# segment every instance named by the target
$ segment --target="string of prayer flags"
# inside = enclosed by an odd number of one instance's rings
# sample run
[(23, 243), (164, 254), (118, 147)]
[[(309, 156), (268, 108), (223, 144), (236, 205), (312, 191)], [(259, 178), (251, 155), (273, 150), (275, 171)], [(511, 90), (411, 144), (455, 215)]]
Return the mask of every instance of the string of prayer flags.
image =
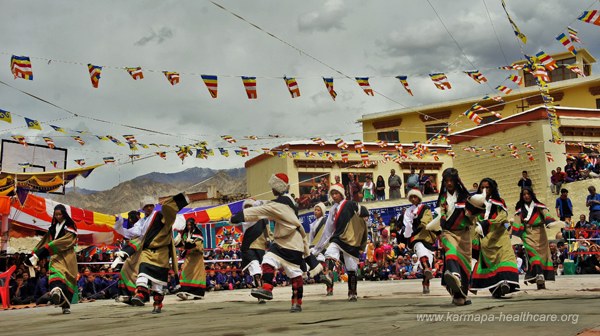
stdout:
[(44, 142), (45, 141), (49, 148), (53, 149), (55, 148), (55, 144), (52, 138), (48, 137), (43, 137)]
[(12, 119), (11, 114), (10, 112), (0, 109), (0, 120), (8, 123), (12, 123)]
[(574, 55), (577, 55), (577, 52), (573, 44), (572, 44), (570, 39), (563, 33), (560, 33), (556, 38), (564, 47)]
[(319, 144), (321, 146), (325, 146), (325, 141), (322, 139), (318, 137), (314, 137), (310, 139), (317, 144)]
[(507, 78), (510, 80), (520, 86), (523, 84), (523, 78), (521, 76), (515, 75), (511, 75)]
[(346, 150), (342, 150), (341, 152), (341, 156), (342, 162), (347, 163), (349, 160), (349, 152)]
[(92, 85), (94, 88), (98, 88), (101, 75), (102, 67), (91, 64), (88, 64), (88, 68)]
[(470, 71), (464, 71), (465, 75), (466, 74), (478, 83), (480, 84), (486, 82), (487, 82), (487, 78), (485, 78), (481, 72), (477, 70), (474, 70)]
[(513, 29), (515, 35), (525, 44), (527, 43), (527, 38), (520, 30), (516, 24), (512, 19), (509, 14), (507, 10), (506, 5), (504, 0), (501, 1), (504, 10), (509, 21)]
[(55, 131), (63, 133), (66, 133), (66, 131), (62, 128), (58, 126), (52, 125), (50, 125)]
[(168, 71), (163, 71), (163, 73), (171, 85), (175, 85), (179, 84), (179, 74), (178, 72)]
[(86, 163), (84, 159), (77, 159), (73, 161), (80, 166), (84, 166)]
[(532, 75), (538, 79), (538, 80), (542, 85), (546, 83), (546, 82), (550, 82), (550, 78), (547, 72), (545, 67), (541, 65), (534, 65), (534, 69), (532, 73)]
[(328, 91), (333, 100), (335, 101), (337, 94), (334, 88), (333, 78), (327, 78), (323, 77), (323, 78), (326, 88)]
[(405, 89), (407, 93), (413, 96), (412, 90), (409, 87), (409, 85), (407, 81), (407, 76), (396, 76), (397, 80), (398, 78), (399, 80)]
[(508, 94), (507, 95), (511, 93), (512, 91), (513, 90), (505, 86), (501, 85), (500, 85), (496, 87), (496, 91), (497, 90), (504, 93), (504, 94)]
[(298, 85), (298, 84), (295, 78), (288, 78), (285, 76), (284, 75), (284, 80), (288, 89), (290, 93), (292, 98), (300, 97), (300, 91)]
[(370, 165), (369, 154), (368, 150), (364, 149), (360, 151), (360, 155), (363, 165), (367, 166)]
[(387, 142), (382, 140), (379, 140), (376, 142), (379, 147), (383, 147), (382, 148), (387, 146), (388, 144)]
[(361, 140), (353, 140), (354, 144), (354, 148), (357, 153), (361, 151), (364, 146)]
[(228, 135), (225, 135), (221, 136), (221, 138), (229, 143), (236, 143), (236, 141), (232, 136)]
[(355, 77), (355, 79), (359, 85), (367, 95), (374, 96), (374, 93), (370, 86), (369, 81), (369, 77)]
[(10, 67), (11, 67), (11, 71), (15, 79), (20, 78), (27, 80), (33, 80), (33, 76), (31, 62), (29, 56), (20, 56), (12, 55)]
[(57, 168), (58, 162), (53, 160), (51, 160), (50, 163), (54, 168)]
[(555, 60), (550, 56), (543, 51), (540, 51), (540, 52), (536, 54), (536, 58), (538, 59), (540, 63), (544, 65), (547, 70), (550, 71), (557, 69), (558, 67)]
[(131, 143), (137, 143), (137, 141), (133, 135), (123, 135), (123, 138), (125, 138), (126, 142)]
[(27, 142), (25, 141), (25, 137), (20, 135), (15, 135), (11, 136), (14, 140), (23, 145), (26, 147), (27, 147)]
[(481, 123), (482, 119), (478, 114), (473, 111), (473, 106), (463, 113), (469, 118), (469, 119), (478, 125)]
[(451, 85), (448, 80), (445, 74), (443, 73), (435, 73), (433, 74), (429, 74), (429, 75), (431, 79), (434, 83), (436, 87), (437, 88), (441, 90), (451, 89)]
[(203, 80), (212, 98), (217, 98), (218, 92), (218, 77), (215, 75), (200, 75)]
[(144, 78), (143, 74), (142, 69), (141, 67), (127, 67), (126, 70), (134, 80), (140, 80)]
[(568, 25), (567, 29), (569, 36), (572, 42), (582, 43), (579, 37), (578, 36), (578, 31), (575, 29), (569, 26)]
[(242, 77), (243, 84), (247, 94), (248, 99), (257, 99), (257, 92), (256, 83), (257, 85), (256, 77), (248, 77), (242, 76), (241, 79)]
[(221, 155), (225, 157), (229, 157), (229, 153), (228, 150), (227, 150), (223, 148), (218, 148)]
[(600, 14), (598, 10), (592, 10), (590, 11), (584, 11), (580, 17), (578, 17), (578, 20), (588, 23), (600, 26)]
[(72, 136), (73, 139), (81, 145), (83, 146), (86, 143), (80, 138), (82, 137), (76, 136)]
[(570, 70), (578, 75), (582, 77), (586, 77), (585, 73), (576, 65), (566, 65), (566, 68)]
[(335, 142), (338, 148), (342, 149), (346, 149), (348, 148), (348, 144), (341, 138), (337, 138), (336, 140), (335, 138)]
[(166, 152), (162, 151), (163, 152), (155, 152), (159, 157), (165, 160), (166, 160)]
[(127, 142), (128, 146), (129, 146), (130, 150), (135, 151), (139, 150), (138, 149), (138, 148), (135, 143)]
[(115, 138), (110, 135), (105, 136), (114, 143), (119, 146), (124, 146), (124, 144), (119, 140)]
[(29, 129), (42, 130), (41, 126), (39, 122), (39, 121), (27, 118), (28, 117), (24, 117), (26, 124)]

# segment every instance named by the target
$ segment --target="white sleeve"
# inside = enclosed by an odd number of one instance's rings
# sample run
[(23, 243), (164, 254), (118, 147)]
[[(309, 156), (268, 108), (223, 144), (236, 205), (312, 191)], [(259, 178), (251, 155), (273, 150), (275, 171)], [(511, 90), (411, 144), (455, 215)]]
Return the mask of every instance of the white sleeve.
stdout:
[(123, 228), (120, 230), (123, 232), (118, 232), (123, 236), (128, 239), (136, 238), (141, 236), (145, 233), (143, 231), (142, 233), (143, 224), (146, 219), (146, 218), (137, 221), (132, 228), (127, 229)]

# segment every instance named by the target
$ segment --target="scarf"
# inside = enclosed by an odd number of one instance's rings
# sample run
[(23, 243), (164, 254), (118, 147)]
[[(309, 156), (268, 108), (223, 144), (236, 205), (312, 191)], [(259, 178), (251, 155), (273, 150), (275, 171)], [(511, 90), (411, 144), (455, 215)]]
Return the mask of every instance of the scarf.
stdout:
[(529, 204), (524, 204), (525, 209), (527, 212), (527, 214), (525, 218), (524, 217), (524, 222), (528, 222), (531, 217), (535, 208), (535, 204), (533, 201), (528, 205)]
[(418, 206), (412, 205), (407, 209), (405, 211), (403, 220), (404, 228), (404, 237), (406, 238), (410, 238), (413, 232), (413, 221), (416, 216), (416, 211), (417, 213)]

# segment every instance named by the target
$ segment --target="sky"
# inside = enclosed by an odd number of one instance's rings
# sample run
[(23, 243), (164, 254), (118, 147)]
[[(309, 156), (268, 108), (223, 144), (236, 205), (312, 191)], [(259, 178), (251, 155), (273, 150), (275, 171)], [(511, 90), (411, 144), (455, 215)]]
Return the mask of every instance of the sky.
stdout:
[[(0, 22), (0, 80), (10, 86), (0, 84), (0, 108), (13, 113), (11, 124), (0, 122), (1, 139), (10, 139), (12, 135), (23, 135), (31, 143), (44, 144), (42, 136), (52, 137), (57, 146), (68, 149), (67, 167), (76, 168), (75, 159), (84, 159), (88, 165), (102, 163), (102, 157), (113, 156), (118, 162), (97, 168), (87, 179), (77, 179), (77, 186), (97, 190), (108, 189), (124, 181), (149, 172), (175, 172), (194, 167), (219, 169), (241, 167), (247, 159), (232, 154), (227, 158), (220, 156), (216, 148), (238, 149), (240, 145), (256, 149), (275, 146), (283, 142), (320, 137), (328, 141), (340, 137), (348, 141), (361, 138), (361, 128), (357, 121), (362, 115), (488, 94), (510, 74), (496, 68), (523, 58), (521, 53), (534, 54), (541, 50), (549, 54), (566, 51), (554, 38), (569, 25), (574, 27), (592, 55), (600, 56), (599, 27), (575, 19), (586, 9), (600, 9), (600, 2), (587, 0), (506, 1), (508, 11), (528, 40), (525, 46), (519, 46), (499, 0), (359, 1), (324, 0), (285, 1), (264, 0), (246, 1), (215, 0), (223, 9), (206, 0), (166, 1), (2, 1)], [(94, 135), (111, 135), (123, 141), (126, 134), (134, 135), (140, 143), (168, 144), (166, 161), (153, 154), (156, 148), (138, 150), (143, 160), (130, 162), (128, 147), (119, 147), (110, 142), (98, 140)], [(185, 145), (204, 140), (217, 153), (207, 160), (188, 157), (182, 162), (174, 152), (177, 145)], [(14, 79), (9, 66), (12, 54), (31, 57), (34, 80)], [(437, 91), (427, 74), (444, 71), (453, 86), (451, 90)], [(240, 76), (257, 76), (258, 100), (248, 100)], [(199, 74), (219, 76), (218, 99), (211, 98)], [(104, 66), (98, 89), (91, 86), (87, 63)], [(282, 76), (296, 77), (301, 93), (300, 97), (291, 99)], [(365, 95), (353, 77), (369, 77), (376, 96)], [(479, 69), (488, 79), (488, 84), (477, 84), (461, 71)], [(334, 77), (334, 87), (339, 97), (334, 101), (325, 89), (322, 77)], [(144, 70), (144, 80), (134, 81), (123, 68), (139, 66)], [(181, 74), (180, 84), (172, 86), (161, 71), (175, 71)], [(409, 96), (396, 78), (406, 74), (414, 96)], [(43, 130), (28, 130), (23, 117), (40, 121)], [(230, 135), (239, 140), (235, 145), (221, 139), (220, 135)], [(80, 146), (70, 135), (80, 135), (87, 144)], [(67, 135), (54, 131), (49, 124), (65, 128)], [(258, 136), (260, 140), (241, 140), (250, 135)]]

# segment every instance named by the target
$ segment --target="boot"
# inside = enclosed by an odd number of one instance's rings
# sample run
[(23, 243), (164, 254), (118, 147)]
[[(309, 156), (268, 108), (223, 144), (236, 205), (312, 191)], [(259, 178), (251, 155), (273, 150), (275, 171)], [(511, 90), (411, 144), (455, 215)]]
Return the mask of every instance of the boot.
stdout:
[(152, 313), (155, 314), (161, 313), (163, 305), (162, 303), (164, 298), (165, 297), (161, 294), (155, 293), (153, 296), (154, 301), (153, 305), (153, 309)]
[(143, 306), (145, 305), (145, 301), (147, 301), (149, 296), (149, 291), (147, 288), (140, 286), (139, 285), (136, 289), (135, 294), (130, 301), (132, 306)]
[(545, 284), (545, 279), (543, 274), (538, 274), (535, 280), (537, 287), (538, 290), (545, 289), (546, 289)]
[(263, 285), (263, 288), (258, 288), (254, 289), (251, 291), (251, 295), (256, 298), (266, 300), (272, 300), (273, 298), (272, 290), (264, 289), (265, 285)]

